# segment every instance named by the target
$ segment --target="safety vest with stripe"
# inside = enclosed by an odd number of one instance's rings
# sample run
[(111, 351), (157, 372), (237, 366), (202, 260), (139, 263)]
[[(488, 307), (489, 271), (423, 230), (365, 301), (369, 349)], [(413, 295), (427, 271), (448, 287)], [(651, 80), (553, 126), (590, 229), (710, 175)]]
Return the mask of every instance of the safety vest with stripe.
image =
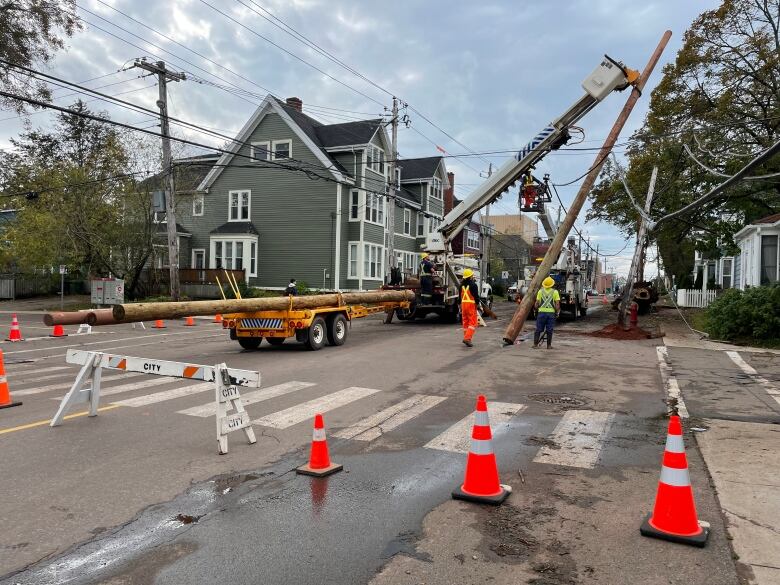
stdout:
[(431, 266), (429, 262), (423, 261), (420, 265), (420, 276), (431, 276), (432, 274), (430, 269), (430, 265)]
[(463, 285), (461, 288), (461, 303), (468, 303), (475, 304), (475, 301), (471, 294), (470, 289), (468, 285)]
[(555, 312), (554, 304), (555, 290), (553, 289), (543, 289), (539, 291), (541, 303), (538, 312)]

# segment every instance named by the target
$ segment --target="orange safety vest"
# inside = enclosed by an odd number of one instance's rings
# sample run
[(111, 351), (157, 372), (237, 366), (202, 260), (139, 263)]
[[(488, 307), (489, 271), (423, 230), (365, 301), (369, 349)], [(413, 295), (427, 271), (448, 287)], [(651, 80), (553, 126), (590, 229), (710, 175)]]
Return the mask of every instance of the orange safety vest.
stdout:
[(470, 303), (475, 304), (475, 300), (472, 297), (468, 285), (461, 287), (461, 303)]

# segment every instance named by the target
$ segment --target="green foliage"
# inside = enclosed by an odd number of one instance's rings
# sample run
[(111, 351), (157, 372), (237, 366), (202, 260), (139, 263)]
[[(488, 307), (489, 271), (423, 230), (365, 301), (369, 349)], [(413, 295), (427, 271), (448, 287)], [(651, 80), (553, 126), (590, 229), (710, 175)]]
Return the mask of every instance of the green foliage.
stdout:
[(780, 339), (780, 285), (749, 288), (744, 291), (733, 289), (727, 290), (714, 301), (707, 310), (707, 330), (714, 338), (735, 341), (742, 339), (775, 340)]
[[(70, 36), (82, 26), (76, 14), (76, 0), (45, 1), (37, 0), (4, 0), (0, 6), (0, 58), (15, 64), (40, 69), (45, 69), (44, 65), (50, 62), (56, 51), (65, 47), (61, 35)], [(31, 78), (26, 74), (4, 64), (0, 64), (0, 86), (3, 90), (26, 97), (42, 99), (48, 101), (51, 96), (51, 91), (45, 82)], [(0, 97), (0, 106), (12, 108), (20, 113), (29, 108), (24, 102)]]
[(500, 282), (493, 282), (492, 285), (493, 294), (494, 298), (499, 298), (505, 296), (506, 290), (504, 284)]
[[(780, 0), (723, 0), (720, 7), (703, 13), (692, 23), (674, 63), (664, 66), (662, 78), (650, 97), (650, 107), (643, 127), (631, 137), (627, 151), (628, 167), (625, 180), (638, 204), (643, 204), (653, 166), (659, 169), (651, 215), (657, 219), (695, 200), (738, 170), (754, 155), (777, 141), (780, 107)], [(680, 280), (692, 267), (694, 249), (706, 252), (711, 259), (734, 251), (733, 236), (746, 222), (780, 211), (780, 183), (775, 179), (740, 182), (726, 191), (724, 195), (678, 219), (662, 224), (650, 236), (658, 244), (665, 269)], [(635, 233), (639, 217), (627, 194), (617, 167), (610, 161), (605, 165), (600, 181), (589, 195), (592, 205), (587, 217), (613, 223), (627, 234)], [(780, 157), (775, 157), (751, 174), (760, 175), (780, 172)], [(688, 154), (686, 146), (698, 161)]]

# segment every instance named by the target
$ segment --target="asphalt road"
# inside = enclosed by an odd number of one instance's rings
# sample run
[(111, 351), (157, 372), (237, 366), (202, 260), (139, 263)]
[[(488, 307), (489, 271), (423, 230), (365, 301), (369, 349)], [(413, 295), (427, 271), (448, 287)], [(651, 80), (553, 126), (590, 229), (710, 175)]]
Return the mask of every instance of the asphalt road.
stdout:
[[(0, 584), (296, 583), (629, 583), (735, 584), (739, 582), (719, 507), (705, 467), (693, 441), (685, 437), (699, 516), (712, 524), (712, 537), (704, 550), (639, 537), (638, 526), (652, 508), (666, 432), (667, 397), (658, 371), (656, 340), (624, 342), (582, 335), (613, 318), (605, 311), (560, 327), (553, 350), (531, 350), (527, 342), (504, 348), (499, 341), (512, 305), (498, 306), (503, 320), (477, 331), (473, 350), (460, 344), (460, 328), (433, 322), (383, 324), (379, 318), (355, 322), (346, 346), (308, 353), (293, 343), (244, 352), (215, 325), (201, 320), (193, 329), (171, 321), (166, 330), (134, 330), (127, 325), (95, 329), (93, 335), (2, 344), (12, 393), (24, 406), (0, 411), (1, 494)], [(98, 417), (75, 416), (56, 429), (46, 426), (78, 368), (64, 364), (65, 350), (71, 347), (122, 354), (258, 370), (262, 375), (262, 393), (246, 408), (256, 422), (257, 444), (247, 445), (239, 432), (230, 435), (230, 453), (217, 456), (213, 417), (206, 412), (214, 391), (191, 389), (192, 382), (143, 376), (107, 378)], [(501, 479), (515, 490), (503, 507), (489, 509), (450, 500), (450, 492), (461, 482), (475, 396), (483, 392), (489, 399)], [(293, 470), (306, 460), (312, 426), (309, 412), (324, 411), (332, 457), (346, 469), (324, 481), (296, 475)], [(29, 338), (49, 331), (36, 329), (40, 316), (21, 315), (23, 333)]]

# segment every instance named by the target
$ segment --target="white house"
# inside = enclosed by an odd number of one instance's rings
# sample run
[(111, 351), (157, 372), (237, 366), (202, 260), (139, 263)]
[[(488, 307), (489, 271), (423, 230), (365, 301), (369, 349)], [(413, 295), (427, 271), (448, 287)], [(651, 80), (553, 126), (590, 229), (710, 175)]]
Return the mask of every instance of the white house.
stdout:
[(735, 234), (735, 243), (740, 247), (740, 254), (735, 258), (739, 271), (739, 278), (734, 278), (735, 286), (741, 289), (780, 282), (780, 213), (759, 219), (744, 227)]

